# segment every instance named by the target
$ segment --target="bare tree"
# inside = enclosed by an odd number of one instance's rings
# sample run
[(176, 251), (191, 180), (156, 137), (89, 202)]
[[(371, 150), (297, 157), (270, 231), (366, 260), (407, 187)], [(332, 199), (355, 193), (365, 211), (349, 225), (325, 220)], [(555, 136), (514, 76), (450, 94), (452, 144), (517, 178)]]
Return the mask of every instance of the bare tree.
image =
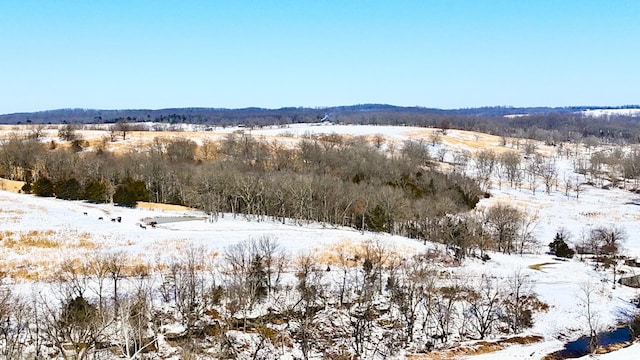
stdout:
[(189, 334), (193, 331), (196, 323), (202, 316), (207, 306), (205, 293), (208, 288), (204, 276), (207, 263), (204, 258), (205, 250), (201, 248), (191, 246), (184, 250), (180, 257), (174, 258), (172, 264), (170, 265), (171, 269), (174, 287), (174, 299), (177, 311), (183, 324)]
[(436, 275), (436, 271), (428, 261), (421, 256), (416, 256), (400, 263), (397, 274), (388, 278), (387, 285), (391, 294), (391, 303), (395, 305), (399, 314), (404, 332), (404, 343), (406, 344), (414, 342), (414, 333), (418, 319), (420, 315), (421, 303), (425, 293), (431, 291), (432, 280)]
[(96, 345), (105, 339), (105, 330), (109, 324), (104, 322), (104, 318), (100, 315), (96, 306), (83, 297), (78, 297), (67, 299), (63, 299), (61, 303), (61, 308), (57, 308), (54, 304), (57, 303), (43, 299), (41, 303), (44, 309), (43, 318), (43, 331), (49, 339), (60, 352), (65, 359), (72, 359), (81, 360), (88, 359), (92, 352), (96, 351)]
[(581, 285), (578, 298), (583, 309), (582, 316), (587, 324), (589, 331), (589, 349), (591, 353), (594, 353), (598, 345), (598, 336), (601, 329), (600, 318), (595, 308), (595, 298), (597, 291), (595, 284), (588, 282)]
[(434, 303), (432, 315), (436, 326), (436, 333), (435, 338), (441, 340), (442, 343), (446, 343), (452, 334), (454, 325), (461, 315), (458, 310), (460, 303), (464, 297), (465, 289), (456, 278), (449, 286), (444, 286), (437, 289), (435, 295), (436, 298)]
[(490, 187), (490, 179), (493, 174), (494, 173), (497, 159), (496, 153), (492, 150), (482, 150), (477, 153), (475, 157), (476, 173), (476, 177), (480, 184), (481, 188), (485, 191)]
[(493, 237), (498, 250), (510, 254), (516, 250), (516, 242), (522, 221), (523, 215), (521, 211), (509, 205), (501, 204), (497, 204), (485, 210), (485, 221), (489, 227), (489, 230)]
[(118, 319), (115, 325), (117, 338), (115, 342), (120, 349), (122, 355), (129, 359), (139, 359), (143, 353), (156, 349), (157, 341), (157, 329), (150, 325), (152, 322), (152, 304), (151, 300), (152, 292), (151, 285), (147, 277), (139, 277), (130, 295), (120, 303)]
[(403, 144), (401, 151), (401, 156), (405, 159), (412, 162), (417, 165), (422, 166), (426, 165), (430, 162), (431, 158), (428, 147), (424, 143), (423, 141), (407, 140)]
[(469, 152), (465, 150), (462, 150), (454, 152), (454, 160), (453, 158), (454, 166), (454, 171), (466, 175), (466, 170), (469, 162), (470, 156)]
[(505, 318), (504, 319), (512, 333), (517, 333), (524, 329), (533, 326), (533, 312), (540, 304), (537, 298), (533, 292), (533, 281), (521, 269), (517, 269), (507, 280), (507, 289), (508, 293), (503, 300)]
[(501, 299), (502, 289), (500, 288), (498, 280), (487, 274), (482, 274), (480, 283), (467, 293), (464, 299), (466, 304), (465, 309), (465, 313), (470, 319), (469, 323), (471, 327), (476, 333), (480, 339), (483, 339), (494, 331), (500, 318), (501, 306)]
[(523, 255), (525, 251), (530, 251), (537, 248), (538, 243), (539, 244), (538, 240), (535, 235), (539, 220), (539, 216), (538, 212), (521, 212), (520, 222), (518, 228), (517, 240), (516, 247), (519, 254)]
[[(266, 298), (269, 293), (269, 282), (273, 288), (277, 282), (274, 278), (279, 276), (275, 253), (277, 246), (269, 240), (263, 243), (264, 249), (260, 247), (259, 242), (254, 239), (250, 239), (227, 247), (224, 252), (225, 267), (226, 293), (228, 300), (226, 306), (231, 315), (240, 313), (245, 320), (248, 313), (258, 302)], [(272, 262), (268, 266), (265, 262), (267, 257), (263, 250), (275, 251), (269, 254)]]
[(124, 275), (124, 269), (126, 261), (126, 255), (121, 252), (106, 254), (106, 262), (107, 270), (113, 282), (113, 293), (114, 309), (117, 314), (119, 302), (118, 293), (118, 286), (120, 281)]
[(77, 133), (76, 135), (77, 126), (73, 124), (66, 124), (59, 128), (58, 132), (58, 136), (61, 140), (66, 141), (72, 141), (77, 139)]
[(28, 137), (35, 140), (40, 140), (44, 135), (44, 133), (46, 129), (46, 125), (44, 124), (36, 124), (29, 126), (29, 132), (30, 132)]
[(621, 252), (623, 244), (627, 240), (628, 236), (625, 229), (617, 226), (600, 226), (591, 230), (589, 235), (588, 242), (593, 245), (596, 255), (601, 255), (605, 257), (603, 260), (606, 266), (612, 268), (613, 280), (613, 288), (616, 288), (616, 277), (620, 263), (617, 255)]
[(297, 324), (295, 328), (294, 337), (298, 342), (304, 358), (306, 360), (317, 346), (318, 328), (318, 323), (316, 320), (316, 316), (323, 307), (324, 290), (325, 286), (323, 283), (324, 269), (320, 269), (316, 260), (311, 255), (303, 255), (297, 258), (296, 274), (297, 280), (296, 291), (297, 289), (297, 300), (289, 310), (289, 312)]
[(123, 120), (118, 120), (111, 128), (111, 137), (113, 142), (114, 136), (115, 134), (119, 133), (122, 137), (123, 140), (126, 140), (126, 137), (129, 132), (133, 130), (131, 124)]
[(26, 351), (28, 344), (27, 332), (29, 328), (31, 317), (31, 310), (29, 306), (2, 284), (0, 278), (0, 357), (6, 359), (14, 359), (19, 360), (27, 358)]
[(546, 193), (551, 195), (551, 191), (554, 184), (557, 184), (558, 171), (554, 162), (550, 159), (548, 159), (543, 162), (539, 168), (539, 172), (545, 186)]

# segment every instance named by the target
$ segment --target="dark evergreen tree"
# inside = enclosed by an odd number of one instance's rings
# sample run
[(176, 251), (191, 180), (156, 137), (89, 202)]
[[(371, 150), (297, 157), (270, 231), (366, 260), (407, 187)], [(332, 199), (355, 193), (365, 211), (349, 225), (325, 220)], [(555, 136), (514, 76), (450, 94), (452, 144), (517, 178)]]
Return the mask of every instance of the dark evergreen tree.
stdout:
[(32, 191), (32, 184), (30, 182), (26, 182), (21, 188), (21, 190), (23, 193), (30, 194)]
[(77, 200), (81, 198), (82, 192), (82, 188), (80, 183), (74, 178), (64, 180), (60, 181), (54, 184), (54, 191), (57, 198), (69, 200)]
[(135, 207), (137, 204), (137, 200), (135, 192), (131, 188), (129, 185), (122, 184), (117, 187), (115, 192), (113, 196), (113, 202), (118, 205), (130, 207)]
[(134, 180), (129, 178), (124, 182), (129, 191), (133, 193), (136, 201), (149, 201), (149, 194), (144, 181), (140, 180)]
[(381, 232), (386, 231), (387, 215), (385, 210), (381, 205), (376, 205), (373, 210), (367, 213), (365, 218), (365, 222), (368, 230), (376, 232)]
[(106, 185), (102, 182), (95, 179), (91, 179), (84, 183), (83, 192), (83, 198), (88, 201), (101, 203), (102, 202), (106, 202), (107, 198), (107, 190)]
[(556, 233), (555, 238), (554, 236), (554, 241), (549, 244), (550, 252), (555, 255), (559, 257), (568, 258), (572, 258), (576, 252), (569, 247), (565, 240), (563, 235), (560, 233)]
[(41, 176), (33, 183), (32, 190), (35, 195), (45, 197), (50, 197), (54, 196), (54, 190), (53, 183), (45, 176)]

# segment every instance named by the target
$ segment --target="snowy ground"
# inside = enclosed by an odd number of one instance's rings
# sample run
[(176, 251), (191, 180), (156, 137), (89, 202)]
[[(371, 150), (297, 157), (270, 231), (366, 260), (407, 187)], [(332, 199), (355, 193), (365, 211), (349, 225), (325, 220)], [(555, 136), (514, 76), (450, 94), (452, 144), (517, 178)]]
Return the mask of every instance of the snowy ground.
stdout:
[[(0, 265), (20, 282), (49, 277), (59, 263), (101, 252), (121, 251), (147, 262), (161, 262), (188, 246), (201, 246), (212, 254), (218, 254), (231, 244), (264, 236), (272, 237), (292, 255), (308, 252), (320, 253), (334, 243), (376, 240), (387, 242), (399, 251), (411, 253), (424, 248), (421, 243), (401, 237), (382, 234), (362, 233), (353, 229), (335, 228), (318, 224), (277, 223), (227, 215), (213, 222), (207, 221), (201, 212), (188, 210), (135, 209), (42, 198), (0, 190), (0, 234), (32, 232), (34, 237), (47, 232), (56, 243), (50, 246), (0, 246)], [(494, 185), (491, 198), (481, 200), (480, 208), (499, 202), (507, 202), (539, 217), (535, 233), (541, 244), (536, 254), (514, 256), (491, 254), (491, 261), (484, 263), (472, 260), (466, 261), (461, 270), (467, 276), (486, 274), (506, 278), (518, 270), (529, 276), (540, 299), (550, 305), (549, 312), (537, 314), (534, 327), (526, 333), (544, 336), (544, 341), (530, 345), (512, 346), (504, 350), (470, 357), (474, 359), (537, 359), (562, 348), (564, 343), (585, 334), (586, 322), (582, 298), (585, 285), (595, 289), (594, 305), (598, 311), (598, 324), (602, 328), (614, 326), (633, 307), (628, 301), (639, 294), (636, 290), (618, 286), (613, 290), (611, 273), (594, 270), (592, 265), (577, 258), (569, 261), (559, 261), (544, 253), (559, 227), (567, 228), (576, 242), (593, 227), (616, 225), (626, 230), (628, 239), (624, 246), (627, 254), (640, 258), (640, 206), (632, 204), (638, 195), (619, 189), (606, 190), (587, 186), (578, 198), (566, 195), (563, 189), (556, 189), (549, 195), (540, 187), (536, 192), (505, 187), (498, 188)], [(319, 126), (301, 125), (252, 131), (252, 135), (267, 138), (295, 138), (313, 133), (335, 133), (349, 135), (367, 135), (384, 134), (388, 141), (400, 141), (411, 138), (427, 140), (436, 130), (422, 128), (359, 126)], [(438, 146), (453, 150), (464, 149), (470, 151), (485, 148), (500, 148), (500, 139), (494, 136), (450, 130)], [(195, 217), (196, 220), (161, 223), (154, 228), (140, 226), (146, 218), (163, 217)], [(627, 359), (640, 349), (637, 344), (629, 348), (597, 357), (608, 360)], [(569, 173), (569, 159), (557, 165)], [(550, 263), (535, 269), (529, 266)], [(110, 220), (121, 216), (121, 222)], [(630, 274), (634, 269), (623, 268)]]

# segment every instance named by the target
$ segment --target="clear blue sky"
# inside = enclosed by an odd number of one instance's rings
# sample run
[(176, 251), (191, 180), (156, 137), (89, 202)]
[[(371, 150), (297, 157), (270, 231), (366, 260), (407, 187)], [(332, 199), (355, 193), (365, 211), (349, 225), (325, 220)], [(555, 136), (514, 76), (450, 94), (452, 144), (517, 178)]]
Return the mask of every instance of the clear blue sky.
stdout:
[(133, 108), (206, 107), (242, 108), (251, 106), (273, 108), (292, 106), (318, 107), (370, 103), (446, 108), (490, 106), (526, 106), (617, 105), (640, 104), (640, 1), (541, 0), (395, 1), (303, 1), (123, 0), (45, 1), (22, 0), (0, 2), (0, 114), (66, 108), (129, 109)]

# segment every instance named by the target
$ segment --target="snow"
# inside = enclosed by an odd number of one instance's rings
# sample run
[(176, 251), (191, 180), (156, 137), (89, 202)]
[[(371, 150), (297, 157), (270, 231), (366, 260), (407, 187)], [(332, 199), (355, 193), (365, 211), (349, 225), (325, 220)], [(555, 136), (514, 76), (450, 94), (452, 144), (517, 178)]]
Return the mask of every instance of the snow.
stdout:
[(588, 117), (594, 117), (617, 116), (636, 116), (640, 115), (640, 109), (634, 108), (628, 109), (594, 109), (586, 110), (581, 112), (582, 115)]
[[(2, 264), (31, 264), (32, 268), (46, 275), (45, 265), (55, 266), (66, 259), (118, 251), (155, 261), (168, 259), (186, 246), (202, 247), (206, 251), (216, 255), (235, 243), (265, 236), (272, 238), (291, 255), (322, 252), (335, 243), (375, 240), (406, 253), (425, 251), (426, 245), (403, 237), (363, 232), (348, 228), (338, 228), (324, 224), (310, 224), (293, 221), (281, 222), (227, 214), (212, 222), (206, 214), (193, 210), (132, 209), (110, 205), (53, 199), (0, 191), (0, 232), (55, 231), (63, 247), (30, 251), (1, 248)], [(599, 328), (613, 327), (634, 309), (630, 300), (638, 295), (638, 290), (620, 286), (613, 286), (611, 273), (595, 269), (592, 264), (577, 257), (565, 262), (544, 253), (556, 232), (561, 226), (570, 232), (575, 243), (593, 227), (614, 225), (626, 230), (628, 236), (624, 253), (640, 258), (640, 207), (634, 204), (639, 195), (615, 187), (609, 190), (588, 186), (576, 197), (575, 193), (566, 194), (562, 188), (554, 188), (550, 195), (540, 188), (534, 192), (525, 186), (521, 190), (497, 185), (495, 180), (490, 190), (493, 197), (481, 200), (477, 208), (482, 209), (499, 202), (509, 203), (539, 217), (535, 233), (541, 244), (534, 254), (514, 255), (491, 253), (491, 261), (467, 260), (459, 271), (469, 278), (478, 277), (484, 274), (506, 279), (519, 270), (530, 279), (539, 298), (549, 305), (549, 311), (536, 314), (534, 327), (526, 333), (544, 336), (543, 342), (526, 345), (515, 345), (500, 351), (469, 357), (475, 359), (537, 359), (562, 348), (564, 343), (585, 334), (584, 296), (586, 286), (594, 289), (593, 305), (597, 311)], [(299, 124), (251, 131), (252, 135), (268, 137), (296, 137), (320, 133), (358, 135), (384, 134), (387, 139), (397, 141), (425, 137), (435, 130), (394, 126), (318, 125)], [(598, 359), (613, 360), (634, 358), (640, 345), (635, 345), (609, 354), (597, 355)], [(157, 217), (181, 217), (188, 221), (159, 223), (155, 228), (139, 226), (147, 219)], [(564, 176), (580, 177), (572, 172), (571, 160), (564, 158), (557, 162), (561, 180)], [(74, 246), (75, 242), (85, 232), (95, 247)], [(461, 144), (445, 139), (442, 145), (449, 150), (458, 150)], [(469, 133), (450, 130), (447, 136), (462, 139)], [(229, 133), (239, 129), (228, 128), (215, 130)], [(626, 272), (635, 273), (634, 269), (623, 267)], [(530, 266), (538, 264), (547, 264), (535, 269)], [(121, 216), (121, 222), (111, 220)], [(474, 148), (466, 142), (466, 148)]]

